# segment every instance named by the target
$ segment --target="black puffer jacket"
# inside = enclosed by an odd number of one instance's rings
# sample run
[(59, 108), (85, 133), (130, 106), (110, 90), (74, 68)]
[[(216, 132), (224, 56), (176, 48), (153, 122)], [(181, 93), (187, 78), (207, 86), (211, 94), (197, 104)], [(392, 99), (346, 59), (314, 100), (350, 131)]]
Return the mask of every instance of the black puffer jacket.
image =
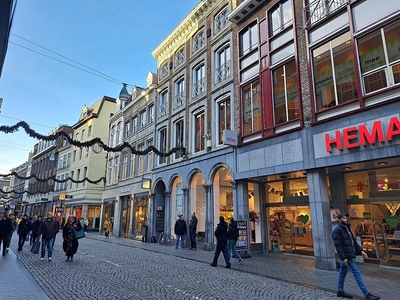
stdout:
[(228, 230), (227, 232), (228, 227), (227, 223), (224, 221), (223, 221), (218, 224), (217, 223), (217, 227), (215, 231), (215, 237), (217, 238), (218, 242), (226, 242), (228, 238)]
[[(332, 233), (332, 235), (337, 253), (340, 260), (351, 259), (355, 259), (357, 255), (362, 255), (362, 249), (360, 245), (356, 241), (349, 227), (351, 226), (339, 223)], [(347, 231), (346, 227), (347, 226), (348, 230)]]
[(231, 223), (230, 221), (229, 225), (228, 236), (228, 240), (232, 240), (237, 241), (237, 240), (239, 236), (239, 234), (236, 223)]
[(185, 220), (178, 219), (175, 224), (174, 231), (175, 234), (178, 235), (186, 235), (187, 233), (187, 225)]

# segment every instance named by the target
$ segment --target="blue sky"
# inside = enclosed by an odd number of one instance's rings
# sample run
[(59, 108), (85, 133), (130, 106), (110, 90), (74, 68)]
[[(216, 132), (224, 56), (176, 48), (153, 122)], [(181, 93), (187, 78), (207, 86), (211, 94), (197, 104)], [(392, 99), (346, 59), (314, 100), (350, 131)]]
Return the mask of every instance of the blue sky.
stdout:
[[(0, 125), (13, 125), (22, 120), (28, 122), (31, 128), (37, 132), (45, 135), (61, 124), (72, 125), (77, 122), (83, 105), (90, 106), (104, 95), (117, 98), (121, 89), (120, 85), (64, 64), (34, 52), (36, 51), (71, 64), (76, 64), (29, 42), (32, 42), (107, 75), (121, 82), (145, 87), (148, 71), (156, 72), (156, 61), (150, 54), (194, 8), (201, 0), (154, 0), (148, 1), (138, 0), (18, 0), (10, 37), (10, 41), (2, 75), (0, 79), (0, 97), (4, 99), (0, 115)], [(24, 163), (37, 140), (28, 137), (21, 129), (18, 133), (8, 134), (0, 133), (0, 174), (6, 174), (12, 168)]]

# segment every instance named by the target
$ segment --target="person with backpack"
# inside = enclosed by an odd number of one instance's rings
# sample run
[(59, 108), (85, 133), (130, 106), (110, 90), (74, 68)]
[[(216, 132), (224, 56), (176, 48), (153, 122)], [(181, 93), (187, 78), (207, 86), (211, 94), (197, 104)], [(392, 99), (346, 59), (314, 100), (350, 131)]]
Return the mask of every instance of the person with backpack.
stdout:
[(240, 265), (243, 261), (243, 260), (240, 255), (236, 249), (236, 244), (239, 237), (239, 231), (237, 227), (237, 225), (234, 219), (235, 218), (230, 218), (228, 230), (228, 252), (230, 258), (232, 253), (232, 251), (237, 259), (238, 259)]

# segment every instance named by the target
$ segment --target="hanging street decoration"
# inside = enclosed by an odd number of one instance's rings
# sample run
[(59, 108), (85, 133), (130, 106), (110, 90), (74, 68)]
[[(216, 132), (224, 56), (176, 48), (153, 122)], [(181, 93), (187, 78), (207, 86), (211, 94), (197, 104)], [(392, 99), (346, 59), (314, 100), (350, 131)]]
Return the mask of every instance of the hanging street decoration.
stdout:
[(0, 177), (5, 177), (14, 176), (19, 179), (24, 180), (28, 180), (32, 184), (36, 183), (37, 181), (42, 182), (46, 182), (50, 185), (54, 185), (55, 182), (60, 183), (70, 182), (75, 183), (82, 183), (86, 181), (92, 184), (97, 184), (102, 181), (103, 181), (105, 185), (106, 181), (106, 177), (102, 177), (96, 180), (90, 180), (90, 179), (86, 177), (80, 180), (74, 180), (74, 179), (70, 177), (63, 179), (58, 179), (54, 176), (47, 178), (42, 179), (38, 177), (35, 175), (31, 175), (27, 177), (21, 176), (16, 172), (11, 172), (13, 173), (5, 174), (0, 174)]
[(62, 131), (56, 132), (55, 134), (47, 135), (46, 136), (38, 133), (32, 129), (30, 127), (26, 122), (21, 121), (16, 124), (12, 126), (0, 126), (0, 132), (7, 134), (18, 132), (20, 127), (24, 129), (27, 134), (31, 137), (36, 139), (48, 141), (57, 140), (60, 136), (64, 136), (68, 140), (71, 145), (82, 148), (87, 147), (91, 147), (95, 153), (100, 153), (103, 149), (108, 152), (120, 152), (127, 147), (133, 154), (138, 155), (145, 155), (152, 151), (157, 155), (163, 157), (167, 157), (177, 152), (181, 151), (184, 157), (186, 154), (186, 147), (174, 147), (169, 151), (165, 153), (160, 151), (156, 148), (154, 146), (150, 146), (146, 149), (142, 151), (137, 150), (132, 146), (126, 142), (116, 147), (110, 147), (106, 144), (99, 138), (95, 138), (89, 141), (83, 142), (78, 141), (74, 140), (66, 133)]

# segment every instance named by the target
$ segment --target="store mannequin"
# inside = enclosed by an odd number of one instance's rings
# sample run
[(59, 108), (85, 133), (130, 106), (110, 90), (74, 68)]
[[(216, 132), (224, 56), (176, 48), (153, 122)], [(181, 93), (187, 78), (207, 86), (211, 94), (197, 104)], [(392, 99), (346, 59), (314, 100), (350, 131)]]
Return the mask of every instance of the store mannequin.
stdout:
[(357, 225), (356, 230), (356, 236), (368, 235), (369, 233), (370, 225), (365, 222), (365, 220), (362, 220), (360, 224)]

